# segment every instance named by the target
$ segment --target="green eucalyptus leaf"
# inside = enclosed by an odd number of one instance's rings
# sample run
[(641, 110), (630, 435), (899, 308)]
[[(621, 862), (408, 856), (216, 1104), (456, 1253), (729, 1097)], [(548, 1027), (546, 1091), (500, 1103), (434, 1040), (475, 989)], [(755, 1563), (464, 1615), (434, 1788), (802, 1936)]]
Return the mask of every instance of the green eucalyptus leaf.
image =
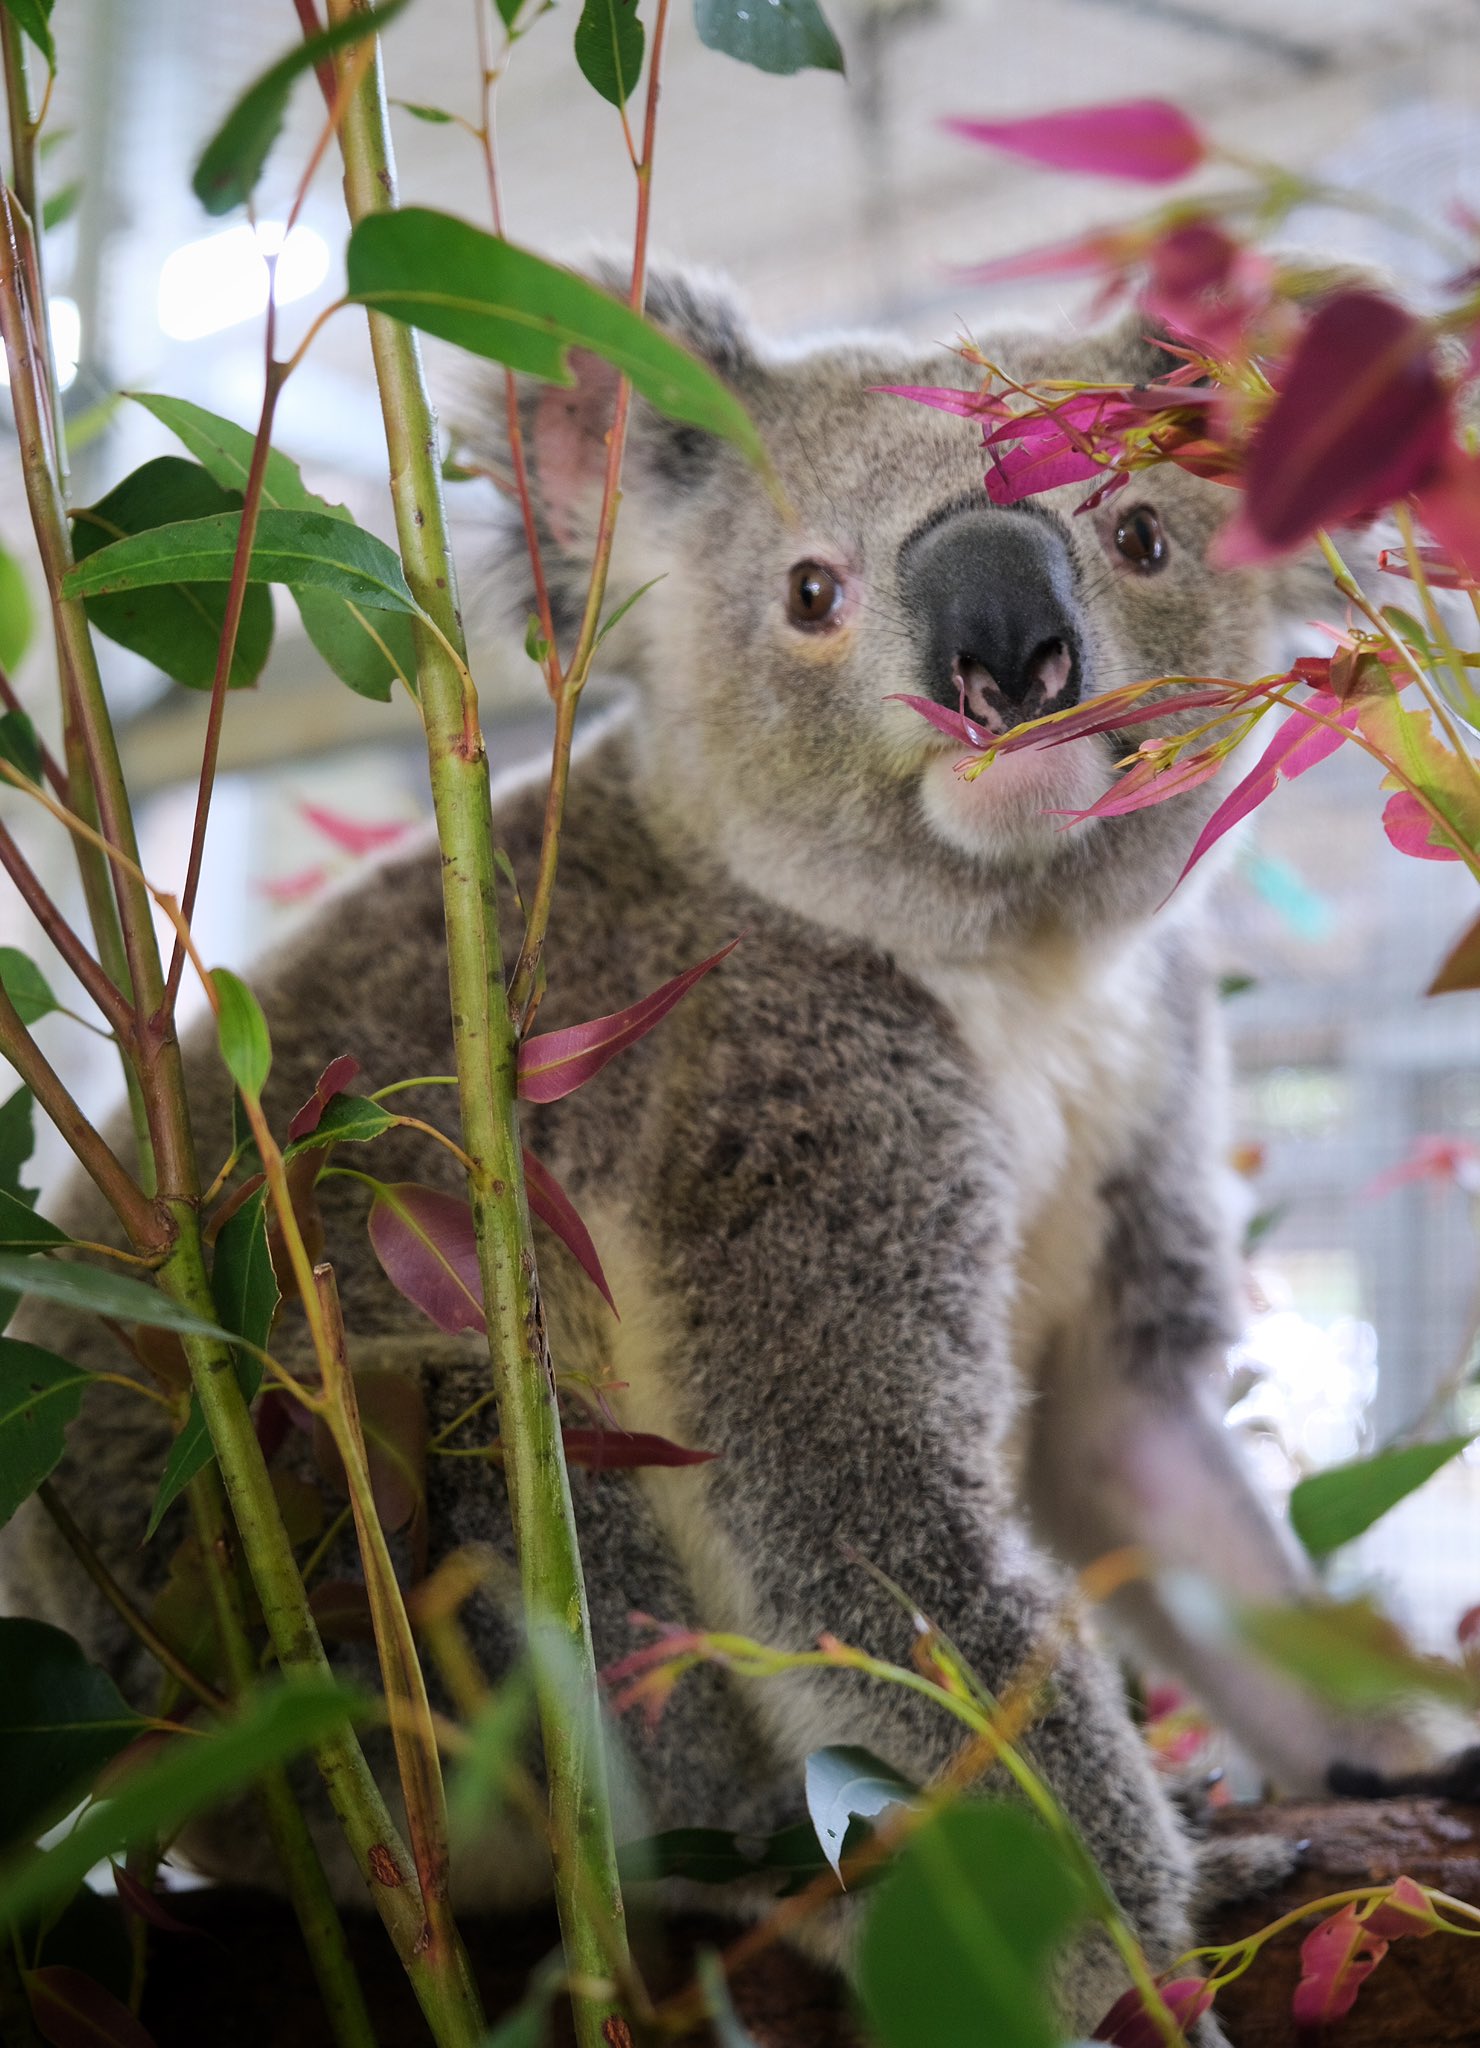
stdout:
[(34, 1153), (34, 1103), (30, 1090), (23, 1086), (14, 1091), (0, 1106), (0, 1190), (31, 1206), (37, 1198), (37, 1191), (23, 1187), (20, 1172)]
[(835, 1873), (840, 1875), (839, 1866), (850, 1822), (856, 1817), (868, 1821), (892, 1807), (917, 1803), (919, 1789), (866, 1749), (854, 1745), (829, 1746), (811, 1753), (806, 1760), (805, 1783), (807, 1805), (822, 1851)]
[(38, 1346), (0, 1337), (0, 1524), (5, 1523), (56, 1467), (64, 1453), (64, 1430), (77, 1416), (90, 1374)]
[[(6, 1767), (0, 1774), (0, 1843), (11, 1844), (28, 1839), (66, 1813), (86, 1791), (97, 1772), (149, 1725), (123, 1699), (111, 1678), (88, 1660), (80, 1646), (60, 1629), (33, 1620), (5, 1619), (0, 1620), (0, 1748)], [(80, 1882), (92, 1859), (76, 1873)], [(11, 1916), (0, 1906), (0, 1920)]]
[(595, 637), (593, 648), (598, 648), (625, 616), (658, 582), (665, 580), (666, 572), (662, 572), (639, 587), (617, 605), (601, 625)]
[(843, 72), (845, 63), (838, 42), (814, 0), (695, 0), (695, 20), (701, 40), (709, 47), (771, 74), (790, 75), (806, 67)]
[(111, 1268), (0, 1252), (0, 1287), (74, 1309), (114, 1318), (127, 1323), (217, 1337), (227, 1334), (215, 1324), (175, 1303), (159, 1290)]
[(1243, 1639), (1262, 1657), (1344, 1711), (1363, 1713), (1385, 1709), (1404, 1699), (1429, 1695), (1472, 1707), (1478, 1698), (1475, 1679), (1457, 1666), (1416, 1652), (1393, 1622), (1364, 1598), (1347, 1601), (1311, 1601), (1293, 1606), (1245, 1608), (1237, 1617)]
[[(367, 607), (413, 612), (416, 608), (395, 553), (378, 539), (349, 522), (322, 513), (293, 510), (262, 510), (247, 573), (251, 582), (327, 589)], [(64, 596), (85, 597), (182, 581), (227, 583), (231, 576), (240, 521), (235, 513), (171, 524), (112, 543), (67, 573), (63, 583)]]
[(75, 212), (83, 194), (84, 186), (82, 179), (75, 179), (61, 187), (43, 202), (42, 212), (43, 226), (47, 231), (52, 230), (64, 224)]
[(8, 1250), (27, 1251), (60, 1247), (72, 1241), (65, 1232), (35, 1212), (31, 1202), (4, 1189), (0, 1189), (0, 1245)]
[(0, 0), (0, 4), (22, 30), (40, 49), (51, 72), (56, 72), (56, 51), (50, 24), (54, 0)]
[(1320, 1471), (1298, 1482), (1291, 1495), (1289, 1509), (1292, 1526), (1312, 1558), (1323, 1558), (1361, 1534), (1466, 1448), (1472, 1438), (1459, 1434), (1433, 1443), (1422, 1443), (1378, 1453), (1370, 1457)]
[(475, 353), (560, 385), (573, 382), (565, 355), (571, 346), (594, 352), (629, 376), (635, 389), (666, 415), (729, 440), (762, 468), (766, 458), (757, 431), (737, 399), (703, 362), (589, 281), (452, 216), (419, 207), (365, 217), (353, 230), (347, 253), (348, 297)]
[(395, 1115), (367, 1097), (340, 1094), (331, 1098), (314, 1130), (289, 1145), (284, 1152), (285, 1159), (291, 1159), (304, 1152), (340, 1142), (368, 1143), (396, 1126)]
[(708, 2017), (712, 2024), (716, 2048), (760, 2048), (754, 2036), (743, 2026), (735, 2012), (722, 1962), (714, 1950), (702, 1950), (696, 1959), (698, 1981), (705, 1997)]
[(27, 955), (13, 947), (0, 945), (0, 983), (23, 1023), (28, 1026), (57, 1010), (59, 1006), (44, 976)]
[[(293, 591), (308, 637), (332, 671), (359, 694), (381, 701), (388, 700), (398, 676), (414, 690), (416, 667), (413, 627), (409, 618), (379, 612), (371, 623), (362, 607), (328, 590), (303, 587)], [(135, 400), (175, 434), (217, 483), (228, 489), (244, 490), (251, 464), (254, 436), (244, 428), (189, 401), (157, 394), (133, 394)], [(261, 499), (265, 509), (318, 511), (353, 524), (348, 508), (328, 502), (307, 488), (298, 465), (277, 450), (268, 451)]]
[(218, 968), (210, 972), (218, 1006), (217, 1023), (218, 1041), (223, 1061), (243, 1095), (253, 1101), (260, 1098), (271, 1068), (271, 1044), (266, 1021), (255, 995), (241, 978), (228, 969)]
[(202, 153), (192, 180), (193, 190), (208, 214), (222, 215), (249, 199), (282, 126), (291, 92), (298, 80), (322, 60), (344, 46), (376, 32), (402, 10), (407, 0), (386, 0), (382, 7), (349, 17), (300, 42), (258, 78), (241, 95)]
[[(324, 1681), (287, 1681), (258, 1689), (230, 1719), (208, 1734), (179, 1738), (167, 1745), (155, 1761), (143, 1764), (50, 1849), (14, 1861), (0, 1872), (0, 1920), (20, 1918), (70, 1893), (96, 1863), (138, 1842), (170, 1835), (191, 1816), (220, 1802), (272, 1768), (322, 1741), (347, 1720), (365, 1711), (359, 1695)], [(39, 1624), (4, 1622), (0, 1628), (35, 1627)]]
[(492, 0), (500, 19), (506, 29), (513, 29), (524, 4), (524, 0)]
[(858, 1991), (879, 2048), (922, 2048), (922, 2044), (982, 2042), (997, 2048), (1060, 2048), (1063, 2034), (1054, 2017), (1050, 1978), (1058, 1952), (1089, 1909), (1083, 1886), (1062, 1849), (1033, 1818), (1013, 1806), (971, 1801), (940, 1809), (916, 1829), (878, 1887), (861, 1938), (858, 1960)]
[(436, 106), (413, 102), (398, 98), (392, 98), (390, 104), (397, 107), (420, 121), (435, 125), (449, 125), (455, 117), (449, 112)]
[(534, 1690), (529, 1666), (521, 1664), (492, 1693), (467, 1728), (468, 1746), (460, 1758), (448, 1788), (448, 1821), (455, 1847), (486, 1838), (503, 1805), (509, 1772), (523, 1764), (533, 1718)]
[(614, 106), (623, 106), (636, 86), (643, 63), (645, 35), (636, 0), (586, 0), (574, 34), (574, 49), (579, 69), (600, 96)]
[(13, 711), (0, 716), (0, 757), (31, 783), (39, 784), (43, 771), (41, 750), (35, 727), (29, 715), (22, 711)]
[(702, 1884), (726, 1884), (768, 1874), (784, 1875), (788, 1880), (807, 1880), (820, 1874), (826, 1866), (813, 1825), (803, 1820), (758, 1841), (722, 1830), (707, 1828), (679, 1828), (619, 1846), (618, 1867), (624, 1884), (674, 1878)]
[[(212, 1270), (212, 1289), (223, 1329), (258, 1349), (265, 1350), (280, 1297), (267, 1235), (267, 1188), (258, 1188), (227, 1221), (218, 1235)], [(167, 1511), (193, 1477), (213, 1459), (213, 1447), (197, 1393), (192, 1391), (187, 1417), (172, 1446), (145, 1530), (145, 1541), (153, 1537)], [(260, 1387), (264, 1369), (261, 1359), (241, 1344), (235, 1348), (234, 1373), (244, 1401), (251, 1403)]]
[(34, 637), (35, 614), (28, 580), (18, 560), (5, 549), (0, 548), (0, 668), (13, 675), (23, 659)]
[[(213, 683), (228, 594), (222, 582), (162, 578), (144, 595), (136, 589), (87, 598), (86, 611), (97, 630), (143, 657), (186, 688), (209, 689)], [(172, 455), (151, 460), (127, 477), (93, 507), (73, 513), (73, 551), (79, 564), (97, 560), (115, 545), (144, 542), (158, 530), (215, 516), (229, 520), (234, 532), (242, 501), (239, 491), (223, 489), (203, 467)], [(272, 640), (273, 618), (270, 594), (260, 586), (246, 591), (229, 678), (229, 687), (250, 687), (265, 667)]]

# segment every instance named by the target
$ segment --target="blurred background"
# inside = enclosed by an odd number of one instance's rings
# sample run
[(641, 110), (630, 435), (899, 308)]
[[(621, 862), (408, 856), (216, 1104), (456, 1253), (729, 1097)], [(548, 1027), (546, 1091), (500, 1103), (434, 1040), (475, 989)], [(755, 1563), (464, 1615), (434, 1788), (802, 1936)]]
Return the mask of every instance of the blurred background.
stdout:
[[(1432, 214), (1480, 201), (1480, 20), (1471, 0), (826, 0), (850, 74), (768, 79), (699, 46), (687, 7), (674, 8), (655, 186), (655, 247), (730, 272), (772, 334), (883, 324), (938, 342), (1018, 306), (1047, 321), (1083, 323), (1091, 290), (1075, 284), (964, 289), (950, 270), (1132, 215), (1138, 194), (985, 156), (939, 131), (944, 113), (998, 116), (1153, 92), (1181, 103), (1225, 144)], [(1349, 748), (1261, 812), (1220, 904), (1238, 1075), (1238, 1134), (1257, 1235), (1234, 1421), (1251, 1433), (1270, 1486), (1388, 1439), (1423, 1419), (1475, 1349), (1480, 1136), (1480, 995), (1425, 1003), (1419, 992), (1474, 904), (1462, 871), (1393, 854), (1380, 832), (1371, 763)], [(73, 503), (87, 505), (143, 460), (176, 446), (121, 390), (173, 392), (251, 425), (259, 404), (266, 269), (249, 227), (205, 218), (188, 187), (197, 152), (243, 84), (296, 38), (289, 0), (56, 0), (60, 73), (49, 117), (46, 189), (64, 218), (48, 241), (54, 324), (75, 440)], [(357, 698), (325, 671), (285, 605), (258, 706), (230, 708), (197, 925), (207, 958), (241, 965), (275, 939), (329, 881), (428, 808), (419, 730), (409, 705)], [(631, 235), (631, 181), (617, 120), (575, 70), (569, 0), (523, 40), (500, 96), (500, 150), (511, 233), (556, 256)], [(387, 533), (384, 447), (361, 320), (334, 319), (287, 390), (275, 437), (320, 491)], [(1410, 1627), (1438, 1648), (1479, 1594), (1480, 1462), (1460, 1460), (1341, 1561), (1347, 1580), (1379, 1578)], [(183, 871), (206, 700), (102, 640), (150, 874), (168, 886)], [(473, 0), (417, 0), (386, 36), (390, 90), (401, 100), (476, 117)], [(289, 346), (339, 289), (343, 224), (332, 157), (278, 263), (282, 338)], [(403, 197), (484, 218), (480, 161), (463, 130), (397, 113)], [(497, 766), (533, 757), (546, 741), (538, 679), (516, 649), (480, 643), (477, 663)], [(1384, 263), (1418, 294), (1437, 280), (1411, 242), (1378, 222), (1323, 209), (1293, 224), (1302, 247)], [(306, 83), (258, 193), (259, 233), (274, 245), (321, 115)], [(41, 1025), (50, 1053), (90, 1108), (110, 1097), (117, 1072), (99, 1041), (59, 1016)], [(451, 489), (474, 632), (489, 502), (475, 483)], [(12, 430), (0, 424), (0, 542), (31, 562)], [(65, 893), (66, 849), (6, 800), (35, 864)], [(40, 629), (16, 684), (43, 721), (53, 692)], [(37, 947), (18, 904), (0, 895), (0, 942)], [(1432, 1172), (1382, 1191), (1382, 1180), (1429, 1137)]]

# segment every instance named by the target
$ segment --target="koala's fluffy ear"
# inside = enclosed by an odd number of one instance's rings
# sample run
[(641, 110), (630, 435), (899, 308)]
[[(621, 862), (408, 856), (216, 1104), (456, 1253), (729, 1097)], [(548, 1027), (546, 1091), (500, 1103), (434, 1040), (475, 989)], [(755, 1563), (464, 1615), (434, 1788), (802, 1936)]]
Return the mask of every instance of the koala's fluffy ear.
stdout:
[[(521, 375), (517, 381), (524, 450), (558, 629), (573, 627), (584, 588), (602, 490), (619, 373), (598, 356), (573, 348), (568, 359), (576, 381), (570, 386), (547, 385)], [(646, 316), (733, 387), (743, 387), (756, 365), (744, 316), (723, 282), (704, 272), (658, 267), (649, 272)], [(720, 452), (718, 442), (701, 430), (665, 418), (638, 400), (630, 415), (624, 474), (629, 495), (647, 483), (669, 499), (703, 481)], [(504, 378), (485, 378), (463, 410), (461, 442), (512, 492), (513, 466), (508, 441)], [(503, 587), (518, 588), (517, 561), (524, 547), (521, 521), (511, 509), (501, 521)], [(617, 297), (625, 294), (627, 279), (619, 264), (601, 259), (587, 265), (587, 275)]]

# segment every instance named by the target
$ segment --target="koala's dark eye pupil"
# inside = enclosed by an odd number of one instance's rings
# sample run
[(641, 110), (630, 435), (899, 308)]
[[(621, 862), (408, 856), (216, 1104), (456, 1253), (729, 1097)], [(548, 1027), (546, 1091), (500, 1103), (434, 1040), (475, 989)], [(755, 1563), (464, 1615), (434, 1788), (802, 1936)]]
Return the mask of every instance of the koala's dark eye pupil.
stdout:
[(825, 625), (838, 607), (841, 596), (841, 587), (838, 578), (824, 565), (810, 560), (796, 565), (790, 573), (787, 604), (789, 618), (795, 625), (807, 627)]
[(1120, 555), (1142, 574), (1152, 574), (1164, 567), (1169, 555), (1169, 545), (1157, 514), (1150, 505), (1139, 505), (1127, 512), (1115, 529), (1115, 545)]

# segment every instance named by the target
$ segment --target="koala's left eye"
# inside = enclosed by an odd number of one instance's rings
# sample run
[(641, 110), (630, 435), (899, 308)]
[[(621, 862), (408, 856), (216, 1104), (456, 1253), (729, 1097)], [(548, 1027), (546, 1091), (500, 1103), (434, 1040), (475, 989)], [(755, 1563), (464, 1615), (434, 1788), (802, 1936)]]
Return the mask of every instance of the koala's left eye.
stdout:
[(1170, 552), (1169, 543), (1154, 508), (1142, 503), (1128, 511), (1116, 525), (1114, 537), (1116, 549), (1123, 559), (1140, 574), (1154, 574), (1166, 566)]
[(822, 628), (831, 621), (842, 601), (842, 581), (824, 564), (808, 559), (795, 565), (789, 575), (787, 597), (788, 618), (793, 625), (806, 629)]

